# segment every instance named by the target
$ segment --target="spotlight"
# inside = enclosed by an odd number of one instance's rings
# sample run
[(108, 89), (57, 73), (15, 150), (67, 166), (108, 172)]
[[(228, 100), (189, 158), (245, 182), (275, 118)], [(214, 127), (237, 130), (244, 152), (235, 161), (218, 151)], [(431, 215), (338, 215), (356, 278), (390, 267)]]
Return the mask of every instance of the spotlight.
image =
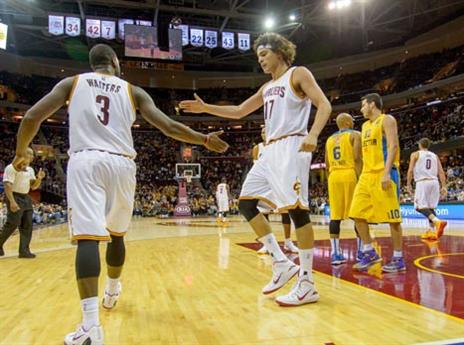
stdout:
[(275, 23), (275, 22), (274, 18), (270, 17), (267, 17), (264, 22), (264, 25), (265, 29), (270, 29), (274, 27)]
[(344, 8), (346, 8), (350, 6), (352, 2), (352, 0), (333, 0), (329, 2), (328, 7), (329, 10), (333, 10), (335, 9), (340, 10)]
[(292, 14), (289, 15), (289, 20), (291, 21), (295, 21), (296, 19), (296, 15)]

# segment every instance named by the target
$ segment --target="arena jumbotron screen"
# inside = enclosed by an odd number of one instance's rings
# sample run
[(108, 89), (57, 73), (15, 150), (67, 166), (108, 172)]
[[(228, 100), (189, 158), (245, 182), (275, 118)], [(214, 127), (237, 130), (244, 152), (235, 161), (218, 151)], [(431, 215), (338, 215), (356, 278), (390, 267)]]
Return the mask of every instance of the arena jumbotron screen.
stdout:
[(169, 29), (169, 51), (161, 50), (158, 45), (157, 28), (153, 27), (132, 25), (125, 25), (125, 56), (134, 57), (169, 60), (182, 61), (182, 37), (181, 30), (177, 29)]

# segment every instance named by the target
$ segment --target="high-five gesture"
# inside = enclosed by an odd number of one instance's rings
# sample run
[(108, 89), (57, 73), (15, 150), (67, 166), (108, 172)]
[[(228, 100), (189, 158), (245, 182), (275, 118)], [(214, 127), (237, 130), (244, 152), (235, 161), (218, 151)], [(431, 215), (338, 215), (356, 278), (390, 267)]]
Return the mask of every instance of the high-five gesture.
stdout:
[(218, 132), (214, 132), (207, 134), (206, 139), (204, 145), (209, 150), (221, 153), (226, 151), (227, 150), (229, 146), (226, 142), (219, 138), (219, 136), (223, 134), (223, 131), (216, 131)]
[(204, 101), (195, 93), (194, 92), (194, 96), (195, 100), (189, 100), (181, 101), (179, 104), (180, 109), (184, 110), (185, 112), (194, 113), (201, 113), (206, 112), (206, 105)]

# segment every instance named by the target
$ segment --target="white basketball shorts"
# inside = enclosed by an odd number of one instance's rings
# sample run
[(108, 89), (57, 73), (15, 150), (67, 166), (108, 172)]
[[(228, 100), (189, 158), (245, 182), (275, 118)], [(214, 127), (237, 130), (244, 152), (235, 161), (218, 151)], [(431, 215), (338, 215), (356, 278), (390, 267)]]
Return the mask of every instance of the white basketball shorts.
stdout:
[(228, 212), (229, 210), (229, 200), (228, 198), (224, 198), (222, 197), (217, 199), (218, 211), (221, 212)]
[(128, 158), (104, 152), (88, 150), (71, 154), (68, 165), (67, 178), (67, 195), (69, 219), (68, 223), (72, 241), (83, 239), (88, 239), (104, 241), (110, 240), (110, 234), (117, 236), (123, 236), (127, 231), (132, 217), (136, 180), (136, 166), (134, 161)]
[(308, 195), (309, 193), (309, 175), (312, 153), (299, 152), (300, 146), (305, 136), (290, 136), (264, 146), (262, 156), (254, 164), (250, 170), (245, 180), (241, 190), (240, 199), (257, 199), (268, 204), (273, 209), (280, 213), (287, 210), (296, 208), (309, 209)]
[(416, 185), (414, 203), (416, 209), (421, 209), (428, 208), (435, 209), (438, 205), (440, 197), (440, 186), (438, 180), (423, 180), (416, 182)]

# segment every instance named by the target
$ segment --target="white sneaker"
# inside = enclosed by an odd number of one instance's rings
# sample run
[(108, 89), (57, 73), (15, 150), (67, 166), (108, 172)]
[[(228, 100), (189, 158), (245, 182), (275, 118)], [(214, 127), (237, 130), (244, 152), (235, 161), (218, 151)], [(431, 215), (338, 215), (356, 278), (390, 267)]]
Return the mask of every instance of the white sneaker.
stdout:
[(290, 243), (285, 242), (284, 247), (284, 251), (289, 252), (294, 254), (298, 254), (298, 247), (292, 242), (288, 242)]
[(257, 252), (258, 255), (267, 255), (269, 254), (265, 246), (263, 245)]
[(82, 325), (79, 325), (76, 331), (71, 333), (67, 334), (64, 340), (64, 345), (103, 345), (104, 341), (104, 335), (102, 326), (92, 326), (89, 330), (85, 330)]
[(320, 297), (318, 293), (315, 288), (314, 283), (309, 280), (308, 278), (303, 276), (298, 278), (298, 280), (291, 290), (287, 295), (277, 297), (276, 302), (281, 306), (297, 306), (309, 303), (313, 303), (318, 301)]
[(118, 292), (111, 294), (105, 289), (102, 305), (105, 309), (110, 309), (114, 308), (120, 295), (122, 291), (122, 286), (120, 282), (119, 281), (117, 291)]
[(288, 260), (285, 261), (277, 261), (273, 263), (273, 275), (271, 281), (263, 288), (262, 293), (265, 294), (269, 294), (279, 289), (285, 285), (291, 278), (297, 274), (299, 270), (299, 266)]

